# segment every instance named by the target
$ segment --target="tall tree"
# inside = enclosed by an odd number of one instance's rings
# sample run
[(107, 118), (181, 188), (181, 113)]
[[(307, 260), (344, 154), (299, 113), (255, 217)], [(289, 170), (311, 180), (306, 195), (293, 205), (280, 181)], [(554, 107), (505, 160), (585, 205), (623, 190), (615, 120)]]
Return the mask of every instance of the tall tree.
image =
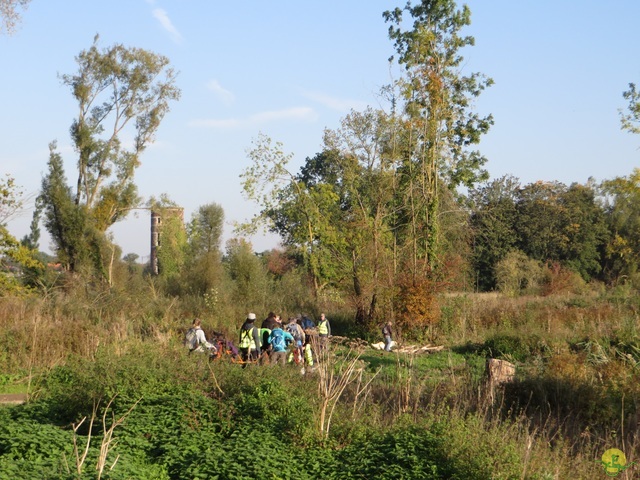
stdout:
[(224, 211), (221, 205), (214, 203), (200, 206), (197, 211), (193, 216), (188, 226), (188, 233), (189, 243), (192, 249), (192, 254), (194, 257), (219, 251), (223, 231), (224, 221)]
[(219, 285), (222, 280), (223, 275), (221, 260), (220, 244), (223, 232), (224, 212), (222, 207), (215, 203), (200, 206), (187, 226), (187, 253), (185, 257), (185, 268), (183, 273), (184, 279), (183, 284), (190, 292), (203, 295)]
[[(62, 75), (63, 83), (70, 87), (79, 107), (78, 117), (71, 126), (71, 134), (78, 157), (78, 173), (74, 203), (84, 205), (94, 219), (99, 230), (104, 231), (115, 222), (125, 217), (130, 209), (139, 201), (134, 180), (135, 169), (139, 167), (141, 154), (153, 140), (161, 121), (169, 109), (169, 101), (179, 99), (180, 91), (175, 85), (175, 73), (166, 57), (138, 48), (127, 48), (119, 44), (100, 51), (98, 47), (98, 35), (91, 48), (80, 53), (76, 58), (79, 68), (75, 75)], [(120, 138), (128, 127), (133, 135), (133, 145), (127, 149)]]
[[(70, 87), (79, 107), (78, 118), (72, 122), (71, 135), (78, 156), (76, 190), (70, 193), (74, 209), (69, 205), (67, 187), (61, 183), (65, 177), (62, 161), (54, 142), (50, 146), (49, 174), (43, 185), (43, 191), (40, 200), (47, 212), (47, 226), (59, 251), (65, 252), (65, 260), (72, 271), (81, 263), (82, 252), (90, 250), (96, 266), (101, 265), (104, 254), (101, 250), (108, 242), (105, 232), (114, 223), (124, 218), (139, 201), (134, 176), (143, 152), (152, 141), (162, 119), (169, 109), (169, 101), (178, 99), (181, 93), (175, 85), (175, 74), (167, 58), (142, 49), (125, 47), (117, 44), (102, 51), (98, 50), (98, 35), (91, 48), (82, 52), (76, 59), (80, 70), (74, 75), (62, 75), (62, 82)], [(120, 137), (130, 133), (134, 143), (128, 148)]]
[[(394, 41), (398, 64), (404, 67), (404, 76), (398, 83), (403, 110), (404, 129), (396, 150), (400, 166), (398, 231), (403, 235), (401, 243), (407, 247), (410, 260), (407, 264), (415, 279), (437, 265), (439, 245), (439, 223), (440, 183), (452, 189), (460, 185), (470, 186), (488, 176), (482, 167), (487, 160), (477, 152), (468, 150), (469, 146), (477, 144), (493, 123), (492, 116), (481, 117), (471, 112), (472, 100), (493, 82), (477, 72), (466, 76), (461, 74), (463, 58), (459, 51), (474, 44), (473, 36), (461, 36), (460, 31), (470, 24), (470, 10), (465, 5), (458, 11), (454, 0), (423, 0), (415, 5), (408, 3), (404, 8), (383, 12), (384, 19), (390, 23), (389, 36)], [(410, 29), (405, 30), (403, 15), (406, 11), (413, 21)]]
[(14, 33), (18, 24), (21, 20), (21, 16), (20, 9), (26, 9), (31, 0), (0, 0), (0, 34), (5, 33), (10, 35)]
[(56, 145), (53, 141), (49, 146), (50, 152), (48, 167), (48, 173), (43, 179), (38, 202), (43, 206), (44, 214), (44, 226), (50, 234), (54, 245), (57, 258), (68, 270), (78, 271), (82, 265), (91, 265), (89, 252), (91, 248), (88, 239), (94, 236), (88, 232), (91, 228), (84, 209), (74, 203), (72, 189), (68, 186), (61, 155), (56, 152)]
[(284, 168), (284, 157), (269, 149), (263, 148), (251, 150), (255, 165), (244, 173), (246, 193), (260, 185), (274, 185), (273, 180), (278, 179), (282, 185), (268, 193), (258, 189), (264, 195), (262, 217), (269, 222), (271, 230), (281, 235), (285, 244), (294, 247), (302, 256), (318, 292), (328, 286), (338, 289), (350, 296), (356, 309), (356, 320), (363, 325), (374, 319), (378, 299), (385, 285), (389, 285), (393, 270), (390, 265), (392, 238), (388, 228), (389, 206), (393, 197), (393, 165), (383, 156), (386, 127), (386, 115), (369, 109), (364, 112), (352, 112), (344, 118), (339, 129), (325, 131), (323, 151), (307, 159), (298, 174), (291, 173)]
[(240, 226), (238, 231), (250, 234), (255, 233), (259, 225), (266, 225), (269, 230), (280, 233), (286, 245), (298, 245), (304, 265), (311, 277), (316, 295), (322, 285), (321, 260), (322, 253), (321, 247), (315, 240), (316, 232), (321, 226), (316, 205), (304, 185), (288, 167), (293, 155), (285, 153), (280, 142), (274, 142), (268, 136), (261, 134), (253, 142), (253, 147), (247, 152), (252, 164), (242, 172), (241, 176), (244, 196), (257, 203), (262, 210), (250, 221)]

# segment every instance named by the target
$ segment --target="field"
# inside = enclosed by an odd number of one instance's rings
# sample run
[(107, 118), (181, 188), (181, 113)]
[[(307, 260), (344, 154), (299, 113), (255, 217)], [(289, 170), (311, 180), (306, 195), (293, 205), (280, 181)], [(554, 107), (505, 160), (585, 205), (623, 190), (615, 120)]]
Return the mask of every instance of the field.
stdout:
[[(299, 367), (241, 366), (224, 359), (209, 363), (203, 356), (187, 355), (180, 339), (186, 325), (169, 303), (128, 309), (128, 318), (99, 298), (83, 304), (52, 299), (9, 299), (0, 306), (2, 357), (0, 393), (26, 393), (26, 404), (0, 407), (0, 478), (103, 478), (107, 479), (262, 478), (587, 479), (607, 477), (602, 455), (614, 447), (626, 454), (626, 463), (612, 472), (624, 479), (637, 478), (638, 438), (639, 361), (637, 300), (625, 290), (581, 296), (510, 298), (493, 295), (456, 295), (441, 298), (442, 314), (436, 335), (430, 340), (445, 347), (441, 352), (417, 355), (380, 352), (359, 343), (335, 342), (329, 355), (302, 375)], [(484, 379), (486, 359), (500, 358), (516, 365), (516, 378), (490, 395)], [(340, 335), (349, 321), (334, 315), (334, 333)], [(372, 331), (368, 341), (379, 340)]]

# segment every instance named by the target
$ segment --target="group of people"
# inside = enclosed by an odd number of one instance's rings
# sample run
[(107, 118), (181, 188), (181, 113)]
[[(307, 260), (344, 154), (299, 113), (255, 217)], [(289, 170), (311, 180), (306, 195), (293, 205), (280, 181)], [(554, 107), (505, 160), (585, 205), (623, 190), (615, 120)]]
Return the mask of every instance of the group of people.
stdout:
[(284, 365), (288, 363), (305, 364), (312, 367), (317, 360), (318, 355), (326, 351), (331, 333), (331, 325), (323, 312), (317, 325), (306, 315), (299, 314), (294, 317), (290, 317), (284, 325), (281, 317), (271, 311), (258, 328), (255, 313), (249, 313), (240, 329), (237, 350), (232, 343), (218, 335), (216, 343), (209, 342), (202, 328), (200, 319), (195, 319), (192, 326), (185, 335), (185, 344), (191, 352), (208, 352), (210, 356), (214, 358), (220, 356), (224, 352), (236, 356), (244, 363), (267, 363)]

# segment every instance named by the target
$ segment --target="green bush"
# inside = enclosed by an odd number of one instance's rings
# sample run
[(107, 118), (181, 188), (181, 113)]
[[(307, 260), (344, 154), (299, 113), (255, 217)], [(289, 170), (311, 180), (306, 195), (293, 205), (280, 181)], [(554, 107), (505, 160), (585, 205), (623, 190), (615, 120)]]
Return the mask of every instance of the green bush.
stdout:
[(495, 358), (508, 358), (520, 361), (523, 361), (530, 353), (527, 345), (521, 337), (510, 335), (496, 335), (489, 338), (485, 341), (485, 345), (490, 357)]

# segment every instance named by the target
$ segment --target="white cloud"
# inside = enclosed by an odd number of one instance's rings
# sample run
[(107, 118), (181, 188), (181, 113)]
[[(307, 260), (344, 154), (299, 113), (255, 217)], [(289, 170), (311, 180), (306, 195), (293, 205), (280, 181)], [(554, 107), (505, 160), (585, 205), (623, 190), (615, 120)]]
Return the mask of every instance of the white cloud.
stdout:
[(214, 79), (207, 83), (207, 88), (215, 93), (215, 94), (225, 105), (229, 105), (233, 103), (235, 99), (235, 95), (230, 91), (221, 86), (219, 82)]
[(257, 113), (243, 119), (232, 118), (228, 119), (198, 119), (190, 121), (188, 125), (194, 127), (223, 128), (238, 128), (257, 125), (277, 121), (285, 121), (289, 120), (313, 122), (318, 118), (317, 114), (311, 107), (292, 107), (292, 108), (274, 111), (268, 111)]
[(152, 14), (160, 23), (163, 28), (170, 34), (173, 40), (177, 43), (182, 43), (182, 36), (172, 23), (168, 16), (167, 12), (165, 10), (158, 8), (152, 10)]
[(359, 110), (364, 110), (367, 106), (366, 102), (351, 99), (337, 98), (321, 92), (313, 91), (301, 90), (300, 94), (304, 97), (314, 101), (330, 109), (342, 112), (347, 112), (352, 109)]

